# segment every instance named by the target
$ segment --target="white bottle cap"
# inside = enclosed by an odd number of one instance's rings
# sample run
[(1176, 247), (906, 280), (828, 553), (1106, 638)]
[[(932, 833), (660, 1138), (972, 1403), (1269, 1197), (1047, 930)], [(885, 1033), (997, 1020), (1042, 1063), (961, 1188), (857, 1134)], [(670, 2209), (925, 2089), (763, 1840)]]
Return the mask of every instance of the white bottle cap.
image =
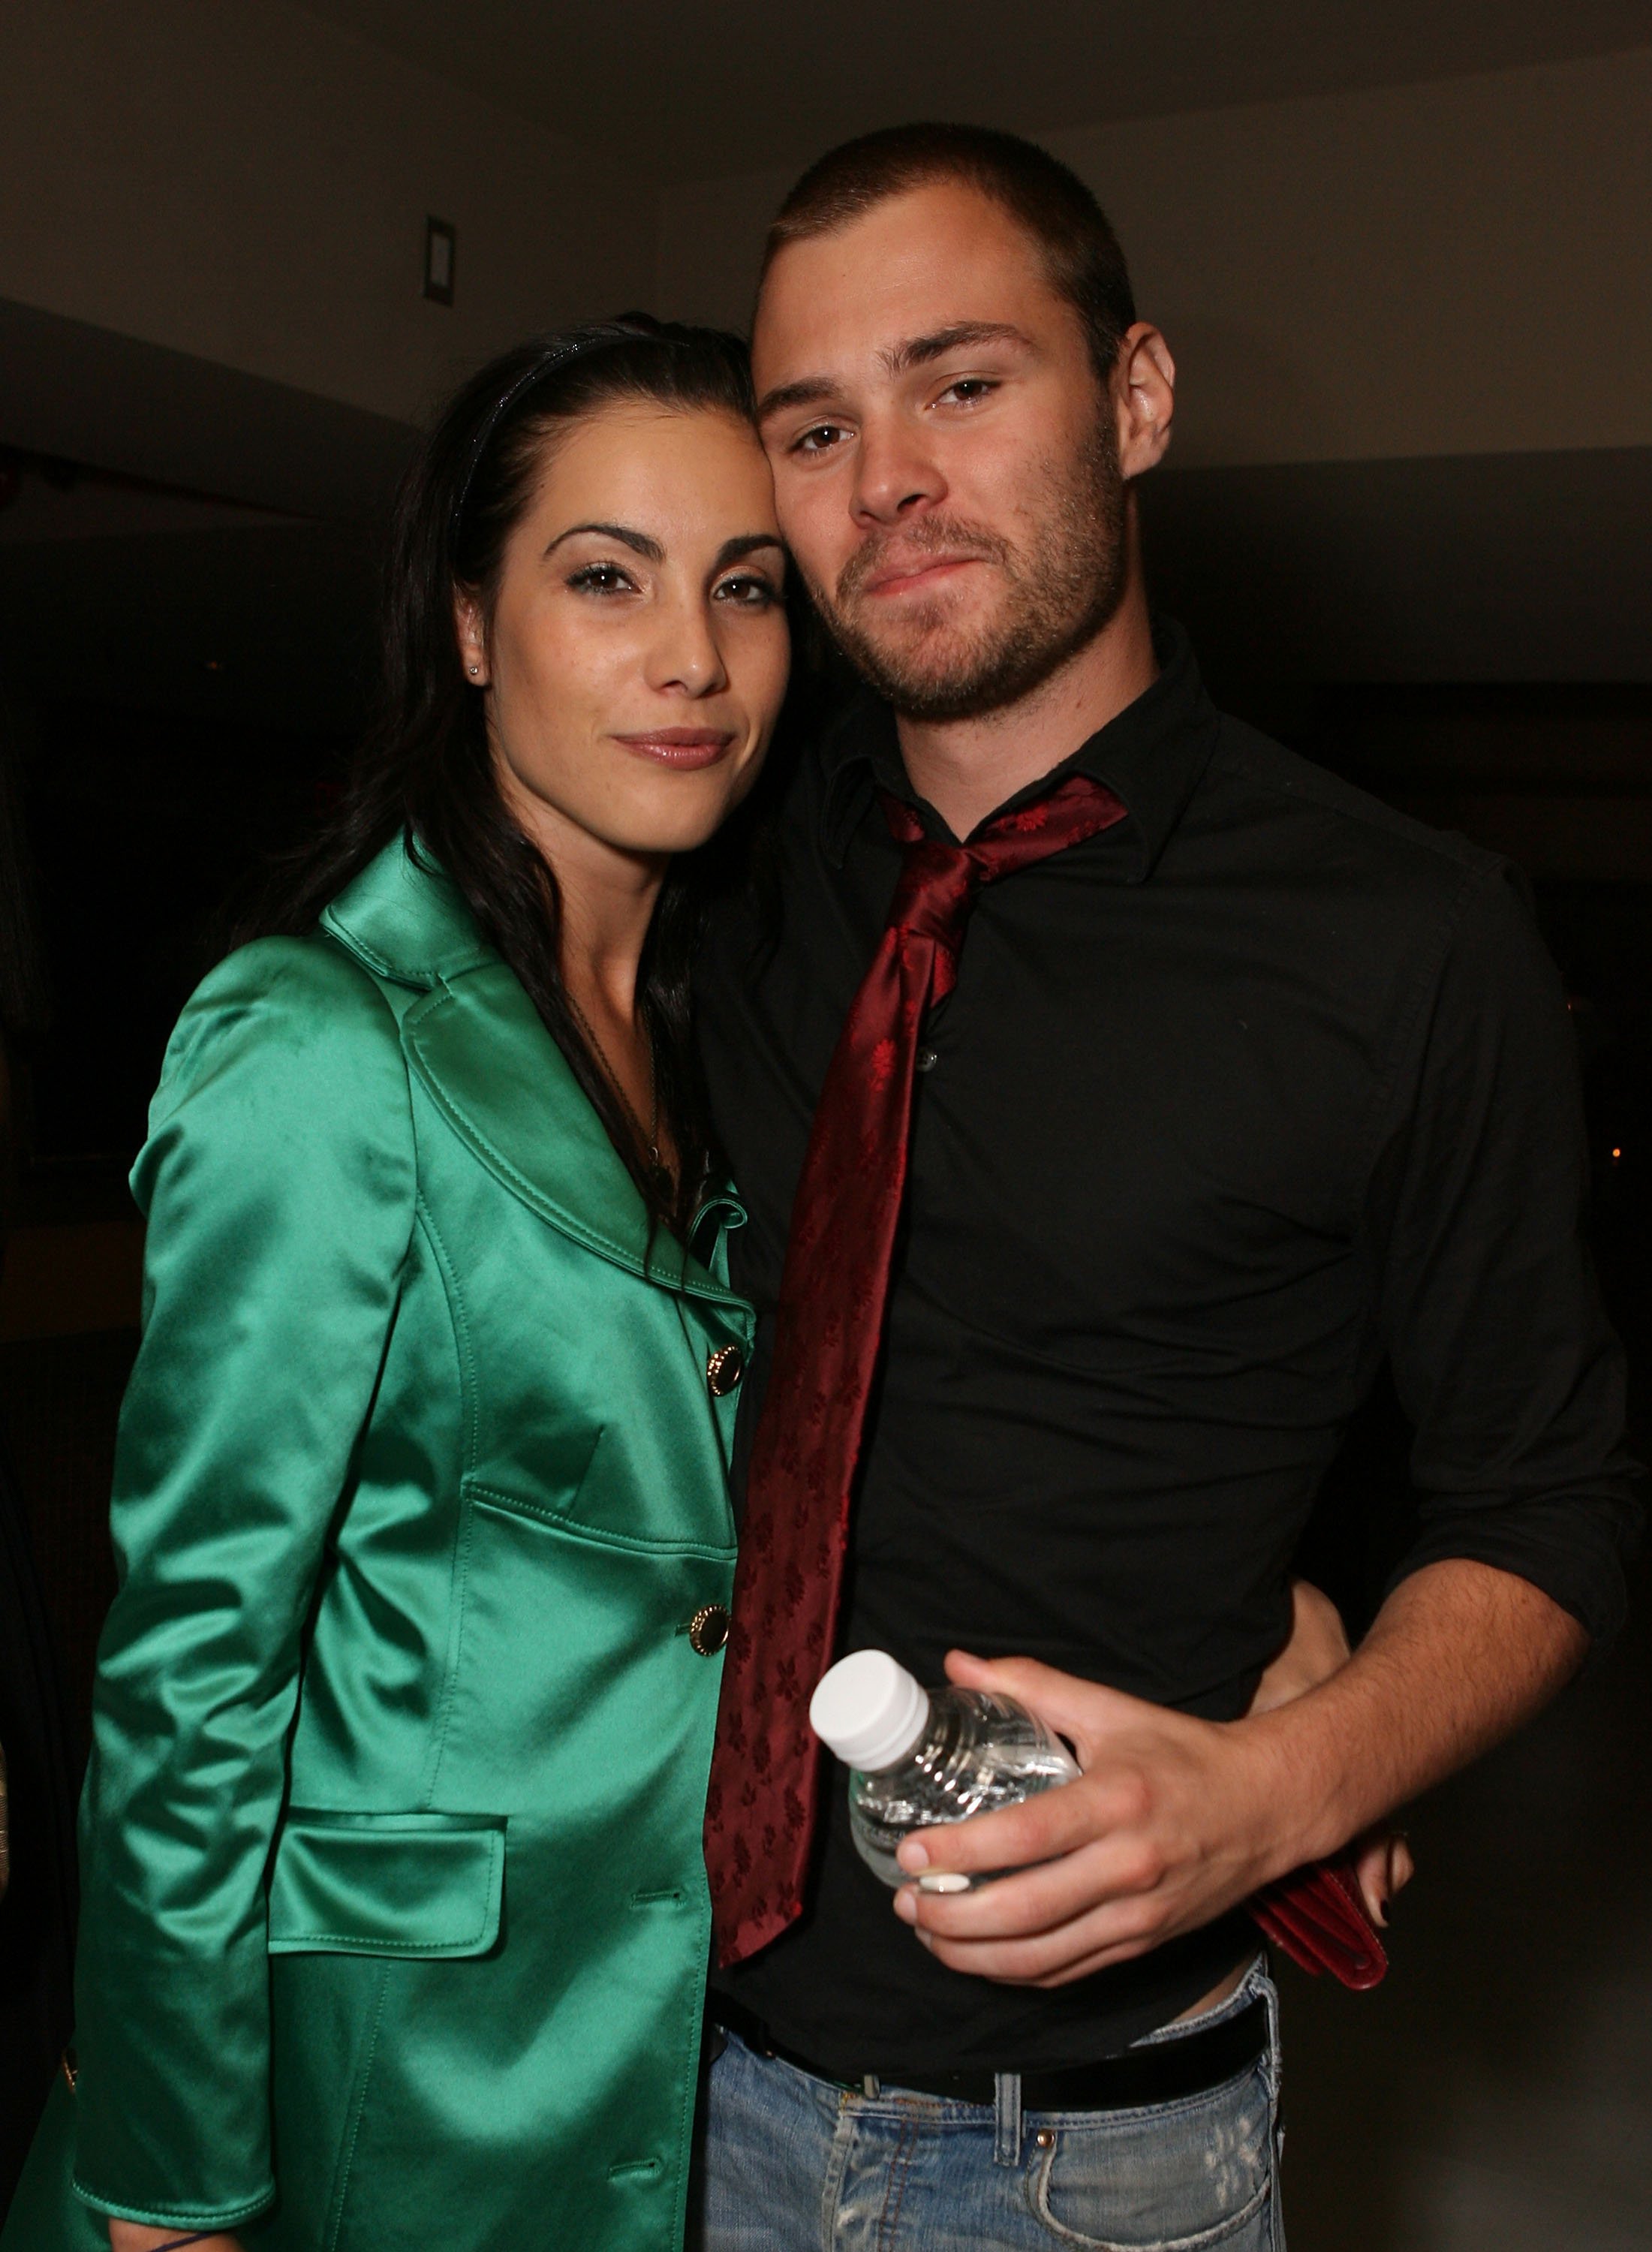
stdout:
[(843, 1763), (862, 1772), (880, 1773), (899, 1765), (919, 1744), (929, 1722), (929, 1699), (915, 1678), (885, 1652), (866, 1649), (839, 1660), (823, 1678), (810, 1699), (809, 1720), (815, 1733)]

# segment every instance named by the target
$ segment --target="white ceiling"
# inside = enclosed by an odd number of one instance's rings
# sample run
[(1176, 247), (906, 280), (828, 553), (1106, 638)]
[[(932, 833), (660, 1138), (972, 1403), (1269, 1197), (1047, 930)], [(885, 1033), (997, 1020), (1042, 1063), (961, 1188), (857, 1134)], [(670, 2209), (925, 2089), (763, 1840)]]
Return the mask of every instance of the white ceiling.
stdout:
[(1130, 7), (1114, 0), (848, 0), (809, 6), (797, 0), (727, 0), (712, 6), (675, 0), (306, 0), (313, 12), (454, 83), (588, 146), (622, 174), (672, 182), (802, 163), (836, 141), (876, 126), (922, 116), (992, 122), (1031, 134), (1102, 121), (1482, 72), (1652, 45), (1652, 0), (1159, 0)]

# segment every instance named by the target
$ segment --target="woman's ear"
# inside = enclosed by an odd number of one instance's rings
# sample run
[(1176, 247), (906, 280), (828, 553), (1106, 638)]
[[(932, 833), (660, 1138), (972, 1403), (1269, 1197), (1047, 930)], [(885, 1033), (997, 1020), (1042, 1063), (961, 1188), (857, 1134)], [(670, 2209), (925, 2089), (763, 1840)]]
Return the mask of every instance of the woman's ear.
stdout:
[(489, 677), (485, 626), (481, 608), (474, 596), (455, 591), (454, 601), (455, 629), (462, 664), (468, 685), (479, 687), (489, 685)]

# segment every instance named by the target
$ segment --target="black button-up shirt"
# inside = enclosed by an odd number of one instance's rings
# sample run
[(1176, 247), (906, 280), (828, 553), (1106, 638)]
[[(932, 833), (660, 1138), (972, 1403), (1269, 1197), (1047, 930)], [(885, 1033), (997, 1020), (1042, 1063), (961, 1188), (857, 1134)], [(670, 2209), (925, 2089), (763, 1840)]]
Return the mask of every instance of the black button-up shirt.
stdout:
[[(1118, 793), (1128, 820), (978, 894), (953, 993), (924, 1028), (905, 1225), (858, 1498), (841, 1650), (878, 1645), (933, 1682), (947, 1646), (1023, 1656), (1212, 1719), (1239, 1716), (1288, 1628), (1289, 1564), (1328, 1463), (1386, 1356), (1413, 1425), (1420, 1530), (1403, 1567), (1468, 1557), (1523, 1575), (1606, 1637), (1623, 1604), (1621, 1550), (1635, 1512), (1621, 1442), (1622, 1369), (1579, 1234), (1586, 1161), (1571, 1036), (1558, 981), (1506, 863), (1387, 809), (1213, 709), (1181, 634), (1163, 629), (1156, 683), (1068, 761)], [(863, 699), (800, 761), (768, 841), (768, 883), (719, 910), (703, 962), (698, 1008), (713, 1105), (751, 1220), (732, 1241), (735, 1279), (760, 1315), (743, 1433), (760, 1403), (787, 1227), (817, 1092), (853, 995), (876, 950), (900, 864), (874, 785), (913, 802), (930, 834), (948, 833), (909, 786), (889, 713)], [(1132, 1964), (1049, 1993), (994, 1984), (941, 1967), (892, 1915), (889, 1893), (854, 1854), (837, 1770), (830, 1773), (812, 1908), (781, 1941), (718, 1982), (792, 2047), (844, 2073), (1031, 2068), (1105, 2054), (1179, 2012), (1242, 1957), (1249, 1928), (1232, 1917)]]

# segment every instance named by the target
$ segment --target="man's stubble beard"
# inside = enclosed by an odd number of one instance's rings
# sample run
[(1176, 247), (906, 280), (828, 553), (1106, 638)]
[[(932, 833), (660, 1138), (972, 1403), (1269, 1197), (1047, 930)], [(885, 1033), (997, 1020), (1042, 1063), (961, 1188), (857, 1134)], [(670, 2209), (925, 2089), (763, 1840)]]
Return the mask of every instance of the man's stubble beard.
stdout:
[[(988, 528), (944, 516), (927, 517), (893, 537), (869, 539), (841, 571), (833, 598), (811, 585), (817, 610), (843, 654), (872, 689), (906, 719), (941, 723), (979, 717), (1021, 701), (1102, 630), (1119, 608), (1128, 579), (1125, 489), (1111, 417), (1104, 413), (1074, 462), (1044, 464), (1043, 487), (1029, 513), (1047, 528), (1036, 551), (1025, 553)], [(945, 602), (913, 606), (899, 644), (872, 637), (857, 621), (855, 596), (894, 543), (904, 554), (962, 551), (998, 566), (1008, 581), (1008, 595), (985, 625), (960, 643), (950, 638), (927, 655), (928, 643), (947, 632)]]

